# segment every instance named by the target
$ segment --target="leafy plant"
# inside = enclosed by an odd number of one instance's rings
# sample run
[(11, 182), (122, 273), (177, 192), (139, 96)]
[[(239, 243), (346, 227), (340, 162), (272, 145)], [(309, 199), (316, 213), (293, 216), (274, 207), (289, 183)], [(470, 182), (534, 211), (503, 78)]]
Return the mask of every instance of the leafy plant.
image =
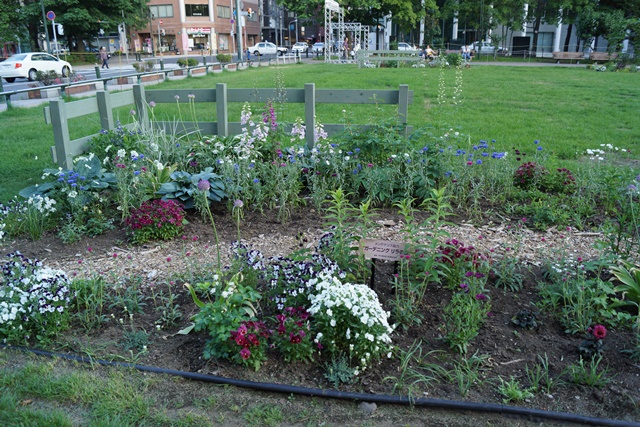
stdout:
[(149, 335), (146, 331), (142, 330), (126, 330), (124, 334), (123, 338), (120, 343), (124, 350), (127, 351), (131, 350), (144, 351), (149, 343)]
[(623, 299), (626, 303), (634, 305), (638, 308), (640, 305), (640, 267), (633, 265), (630, 263), (624, 263), (621, 265), (611, 267), (611, 272), (615, 277), (621, 283), (614, 288), (614, 292), (622, 293)]
[(133, 63), (132, 65), (135, 70), (139, 73), (145, 72), (149, 72), (153, 70), (155, 66), (155, 62), (150, 60), (149, 61), (139, 62)]
[(217, 60), (222, 63), (226, 63), (231, 62), (231, 55), (229, 54), (217, 54), (216, 57)]
[(266, 351), (268, 347), (267, 340), (271, 335), (271, 332), (262, 321), (243, 321), (237, 329), (230, 332), (230, 339), (241, 349), (233, 353), (231, 358), (237, 363), (254, 368), (256, 372), (260, 367), (266, 360)]
[(592, 357), (597, 356), (601, 356), (605, 346), (604, 343), (604, 339), (607, 334), (607, 330), (605, 326), (599, 324), (594, 326), (587, 329), (587, 334), (585, 338), (580, 345), (579, 348), (580, 353)]
[(539, 324), (537, 320), (537, 316), (540, 312), (529, 310), (520, 310), (516, 315), (512, 317), (512, 323), (525, 329), (531, 330), (538, 328)]
[(575, 384), (600, 388), (607, 384), (613, 379), (609, 376), (610, 372), (608, 368), (601, 370), (599, 366), (603, 359), (603, 356), (594, 356), (587, 361), (586, 363), (582, 356), (578, 362), (568, 366), (566, 371), (570, 381)]
[(44, 85), (44, 86), (48, 86), (56, 84), (56, 80), (59, 80), (61, 76), (53, 70), (47, 71), (36, 71), (36, 80)]
[(237, 273), (224, 283), (211, 284), (208, 288), (215, 289), (213, 302), (205, 303), (198, 298), (193, 287), (189, 284), (184, 284), (189, 290), (194, 301), (200, 310), (194, 317), (194, 327), (196, 331), (207, 331), (210, 337), (205, 346), (204, 353), (204, 358), (223, 358), (232, 359), (237, 353), (237, 343), (231, 339), (231, 331), (237, 331), (242, 323), (248, 321), (255, 321), (257, 312), (255, 305), (262, 297), (250, 284), (243, 283), (244, 279), (243, 274)]
[(505, 381), (504, 379), (500, 377), (500, 384), (497, 389), (500, 394), (504, 397), (503, 402), (506, 403), (514, 401), (514, 402), (518, 402), (523, 401), (534, 396), (530, 389), (523, 389), (519, 382), (511, 376), (509, 381)]
[(207, 199), (213, 202), (221, 201), (225, 196), (225, 186), (223, 180), (220, 176), (213, 172), (213, 168), (208, 167), (198, 174), (192, 174), (185, 171), (177, 171), (170, 174), (171, 182), (166, 182), (161, 185), (156, 193), (166, 199), (174, 199), (182, 203), (185, 209), (193, 208), (195, 204), (195, 198), (198, 191), (198, 186), (201, 181), (208, 181), (209, 187), (206, 191)]
[(331, 360), (324, 365), (324, 377), (333, 385), (335, 389), (338, 389), (341, 383), (346, 384), (350, 383), (357, 374), (355, 369), (350, 366), (349, 359), (344, 353), (337, 353), (332, 356)]
[(464, 355), (467, 352), (470, 341), (474, 339), (478, 334), (480, 328), (485, 321), (491, 306), (487, 299), (486, 295), (481, 293), (475, 294), (473, 290), (466, 292), (458, 292), (454, 294), (450, 302), (445, 306), (443, 315), (446, 334), (444, 338), (451, 348)]
[(184, 226), (187, 222), (185, 218), (186, 214), (184, 210), (179, 203), (173, 200), (157, 200), (143, 202), (140, 208), (131, 211), (131, 216), (126, 218), (125, 222), (132, 232), (132, 241), (137, 244), (141, 244), (153, 240), (169, 240), (177, 236), (182, 233)]
[(194, 58), (179, 58), (177, 62), (179, 66), (183, 68), (197, 66), (198, 64), (198, 60)]
[(553, 389), (564, 384), (562, 378), (562, 373), (555, 378), (551, 375), (551, 368), (547, 354), (545, 352), (544, 356), (538, 355), (539, 362), (532, 367), (527, 364), (525, 368), (525, 372), (530, 385), (530, 390), (537, 391), (543, 391), (547, 394), (550, 394)]

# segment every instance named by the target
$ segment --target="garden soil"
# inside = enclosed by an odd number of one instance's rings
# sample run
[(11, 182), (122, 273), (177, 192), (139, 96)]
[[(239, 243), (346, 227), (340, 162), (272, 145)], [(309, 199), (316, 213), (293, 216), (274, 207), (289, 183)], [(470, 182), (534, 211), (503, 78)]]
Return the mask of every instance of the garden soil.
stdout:
[[(196, 216), (190, 216), (183, 236), (169, 242), (154, 242), (139, 246), (128, 245), (125, 229), (117, 228), (97, 237), (72, 244), (64, 244), (54, 235), (45, 235), (41, 241), (7, 241), (1, 249), (3, 254), (18, 250), (28, 257), (40, 259), (47, 265), (65, 270), (70, 276), (83, 277), (101, 273), (112, 284), (137, 279), (141, 290), (148, 297), (145, 312), (130, 319), (119, 309), (106, 307), (107, 322), (98, 330), (87, 333), (78, 327), (66, 332), (52, 349), (60, 352), (131, 361), (140, 364), (246, 380), (331, 389), (332, 385), (325, 379), (323, 367), (328, 362), (321, 356), (312, 364), (295, 363), (286, 364), (273, 353), (258, 372), (219, 360), (206, 360), (202, 357), (206, 333), (179, 334), (198, 310), (182, 284), (196, 278), (198, 272), (216, 265), (217, 254), (213, 226)], [(578, 348), (584, 336), (567, 334), (553, 315), (544, 312), (537, 316), (539, 326), (531, 331), (514, 326), (512, 318), (520, 311), (533, 309), (538, 297), (541, 257), (560, 250), (589, 260), (600, 255), (594, 245), (601, 235), (569, 229), (534, 232), (514, 223), (488, 219), (480, 226), (458, 218), (446, 229), (451, 236), (491, 256), (518, 256), (525, 278), (523, 290), (514, 293), (490, 286), (491, 314), (466, 353), (478, 360), (479, 375), (464, 396), (457, 381), (432, 381), (416, 385), (412, 391), (414, 397), (493, 403), (504, 403), (497, 389), (501, 380), (517, 379), (524, 388), (528, 386), (526, 371), (546, 356), (552, 377), (559, 377), (567, 366), (580, 360)], [(356, 425), (389, 426), (556, 425), (552, 421), (515, 419), (488, 414), (378, 405), (281, 395), (165, 378), (152, 393), (162, 402), (183, 402), (172, 411), (204, 410), (194, 406), (198, 399), (215, 394), (219, 425), (244, 425), (243, 414), (250, 405), (279, 406), (287, 416), (281, 425)], [(628, 330), (609, 330), (601, 366), (610, 382), (598, 388), (567, 384), (511, 405), (633, 422), (640, 419), (640, 364), (623, 351), (631, 348), (634, 339)], [(228, 244), (239, 236), (246, 245), (269, 256), (286, 255), (302, 247), (313, 247), (324, 233), (325, 221), (316, 210), (307, 207), (293, 212), (289, 221), (283, 224), (276, 220), (275, 213), (246, 212), (239, 226), (224, 211), (214, 212), (223, 263), (229, 259)], [(459, 358), (443, 340), (443, 308), (451, 298), (451, 291), (433, 284), (429, 289), (421, 310), (423, 322), (407, 330), (398, 328), (392, 338), (398, 348), (405, 350), (421, 341), (422, 361), (451, 371)], [(408, 392), (393, 388), (401, 374), (397, 358), (370, 367), (351, 384), (341, 386), (339, 390), (390, 395)], [(168, 284), (176, 294), (183, 316), (176, 326), (160, 330), (154, 328), (158, 315), (153, 311), (152, 293), (161, 287), (166, 293)], [(379, 210), (375, 236), (381, 239), (402, 240), (402, 219), (393, 210)], [(394, 263), (378, 261), (373, 286), (388, 311), (393, 294), (390, 280), (394, 272)], [(136, 356), (123, 350), (122, 341), (126, 328), (144, 329), (150, 334), (146, 353)]]

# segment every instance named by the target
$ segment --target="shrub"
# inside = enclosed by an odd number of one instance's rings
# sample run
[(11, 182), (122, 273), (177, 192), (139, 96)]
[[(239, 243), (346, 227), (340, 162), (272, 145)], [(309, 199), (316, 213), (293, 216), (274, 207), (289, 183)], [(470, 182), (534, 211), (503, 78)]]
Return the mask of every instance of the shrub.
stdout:
[(135, 70), (139, 72), (148, 72), (153, 70), (155, 65), (156, 64), (152, 61), (148, 61), (144, 62), (134, 63), (132, 65)]
[(198, 65), (198, 61), (194, 58), (180, 58), (177, 62), (179, 66), (183, 68), (188, 67), (190, 67)]
[(35, 338), (38, 342), (46, 344), (68, 326), (69, 315), (67, 310), (70, 300), (70, 281), (62, 270), (54, 270), (45, 266), (40, 261), (27, 259), (18, 251), (7, 255), (11, 259), (1, 267), (2, 275), (2, 283), (0, 287), (0, 340), (6, 343), (23, 343), (31, 338)]
[(232, 57), (231, 56), (230, 54), (217, 54), (216, 57), (217, 60), (222, 63), (231, 62)]
[(43, 72), (45, 71), (37, 71), (36, 76), (36, 80), (41, 83), (45, 86), (48, 86), (56, 84), (56, 80), (61, 78), (61, 76), (51, 69), (50, 71)]
[(462, 62), (462, 56), (461, 54), (457, 52), (453, 52), (446, 55), (446, 60), (450, 65), (455, 67), (459, 66)]
[(534, 162), (526, 162), (521, 164), (514, 173), (513, 180), (515, 186), (524, 189), (535, 189), (539, 187), (544, 175), (549, 173), (545, 167)]
[(130, 217), (126, 218), (126, 224), (133, 231), (132, 242), (139, 244), (156, 239), (163, 240), (168, 240), (173, 238), (182, 233), (183, 227), (187, 222), (185, 218), (185, 211), (179, 203), (173, 200), (161, 200), (158, 199), (142, 203), (141, 207), (137, 209), (132, 209)]

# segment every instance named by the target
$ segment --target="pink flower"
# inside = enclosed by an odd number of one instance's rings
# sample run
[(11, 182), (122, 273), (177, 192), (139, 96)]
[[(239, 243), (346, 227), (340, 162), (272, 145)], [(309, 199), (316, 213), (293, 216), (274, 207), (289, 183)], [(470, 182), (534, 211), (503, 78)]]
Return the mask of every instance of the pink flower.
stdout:
[(239, 353), (243, 360), (247, 360), (250, 357), (251, 353), (249, 349), (245, 347)]
[(593, 328), (592, 333), (595, 338), (599, 340), (603, 339), (605, 338), (607, 334), (607, 330), (605, 326), (600, 324), (593, 326)]
[(171, 257), (167, 257), (166, 260), (167, 262), (171, 262)]

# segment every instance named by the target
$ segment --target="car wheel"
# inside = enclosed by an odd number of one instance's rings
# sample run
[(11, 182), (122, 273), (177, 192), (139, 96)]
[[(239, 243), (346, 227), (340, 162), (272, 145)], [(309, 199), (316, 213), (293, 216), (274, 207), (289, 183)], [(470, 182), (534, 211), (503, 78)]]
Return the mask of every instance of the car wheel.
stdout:
[(30, 69), (28, 73), (28, 80), (31, 81), (35, 81), (37, 77), (37, 71), (34, 69)]
[(253, 54), (255, 55), (253, 56), (260, 56), (260, 52), (256, 50)]
[(12, 78), (5, 78), (5, 79), (8, 83), (12, 83), (15, 82), (15, 78), (11, 77)]
[(70, 74), (70, 70), (68, 66), (64, 66), (62, 69), (62, 76), (66, 78), (67, 76), (68, 78)]
[(285, 54), (281, 51), (277, 51), (277, 55), (279, 56), (283, 56)]

